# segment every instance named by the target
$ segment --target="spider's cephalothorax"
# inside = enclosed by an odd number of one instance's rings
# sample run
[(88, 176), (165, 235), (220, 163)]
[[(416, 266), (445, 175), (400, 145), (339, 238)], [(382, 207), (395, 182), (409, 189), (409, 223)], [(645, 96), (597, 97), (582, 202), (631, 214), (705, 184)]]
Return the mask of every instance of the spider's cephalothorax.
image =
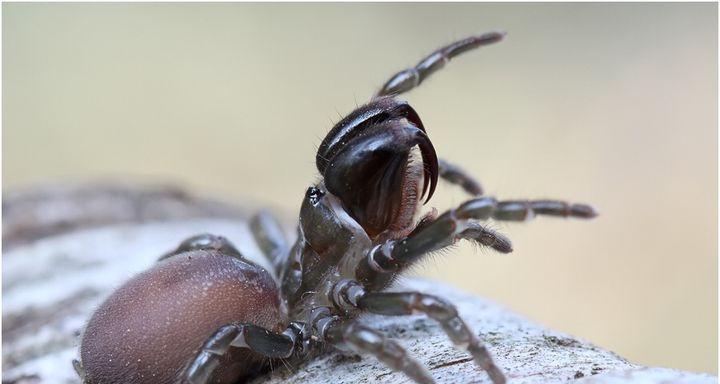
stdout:
[[(315, 162), (322, 179), (306, 191), (301, 207), (297, 241), (290, 246), (277, 222), (266, 212), (252, 218), (249, 226), (257, 242), (274, 267), (271, 273), (245, 259), (225, 238), (204, 234), (188, 239), (149, 270), (133, 278), (110, 296), (92, 316), (84, 333), (80, 350), (82, 361), (74, 364), (86, 383), (233, 383), (259, 371), (271, 359), (303, 361), (325, 346), (341, 346), (377, 358), (392, 369), (401, 371), (418, 383), (434, 383), (432, 376), (397, 343), (355, 319), (362, 312), (390, 315), (424, 314), (437, 321), (455, 345), (465, 349), (496, 384), (507, 380), (482, 342), (460, 317), (454, 305), (436, 296), (415, 292), (383, 292), (396, 277), (427, 254), (466, 239), (505, 253), (512, 251), (510, 240), (481, 224), (487, 219), (524, 221), (537, 214), (584, 218), (596, 216), (591, 206), (554, 200), (500, 201), (482, 194), (480, 184), (458, 167), (439, 159), (416, 110), (394, 96), (414, 88), (456, 55), (501, 40), (504, 33), (492, 32), (455, 42), (432, 53), (420, 63), (393, 76), (367, 104), (360, 107), (336, 124), (320, 145)], [(438, 216), (435, 210), (418, 219), (419, 208), (433, 195), (438, 177), (460, 186), (474, 198)]]

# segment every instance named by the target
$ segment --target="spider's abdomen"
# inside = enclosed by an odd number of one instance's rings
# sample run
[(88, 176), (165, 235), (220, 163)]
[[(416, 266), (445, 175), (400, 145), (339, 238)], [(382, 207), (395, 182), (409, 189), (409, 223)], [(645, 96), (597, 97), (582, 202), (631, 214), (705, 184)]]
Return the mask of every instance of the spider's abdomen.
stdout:
[[(213, 251), (192, 251), (173, 256), (131, 279), (112, 294), (97, 310), (88, 323), (81, 343), (81, 356), (88, 383), (181, 383), (184, 367), (193, 360), (203, 344), (219, 327), (233, 322), (254, 324), (278, 331), (282, 329), (282, 317), (276, 284), (269, 273), (255, 264)], [(260, 357), (244, 350), (237, 349), (226, 355), (214, 374), (212, 382), (230, 383), (247, 374), (261, 363)]]

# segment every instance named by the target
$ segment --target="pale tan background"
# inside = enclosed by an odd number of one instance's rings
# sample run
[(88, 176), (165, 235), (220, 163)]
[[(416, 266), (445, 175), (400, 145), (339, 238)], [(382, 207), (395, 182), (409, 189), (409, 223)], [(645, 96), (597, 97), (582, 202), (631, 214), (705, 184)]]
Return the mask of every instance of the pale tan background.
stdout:
[[(325, 5), (189, 4), (7, 4), (3, 4), (3, 189), (9, 189), (52, 180), (111, 177), (178, 182), (199, 192), (295, 212), (305, 188), (315, 179), (314, 150), (332, 123), (363, 101), (393, 72), (415, 62), (440, 44), (474, 33), (500, 27), (510, 32), (507, 42), (463, 56), (407, 97), (423, 117), (438, 152), (479, 176), (489, 192), (501, 197), (556, 197), (595, 203), (602, 215), (592, 223), (541, 218), (526, 224), (496, 224), (516, 243), (514, 254), (500, 255), (465, 247), (429, 262), (420, 272), (493, 299), (544, 324), (590, 340), (641, 363), (717, 373), (717, 4), (502, 4), (424, 5), (356, 4)], [(441, 186), (432, 204), (443, 209), (466, 198), (454, 188)]]

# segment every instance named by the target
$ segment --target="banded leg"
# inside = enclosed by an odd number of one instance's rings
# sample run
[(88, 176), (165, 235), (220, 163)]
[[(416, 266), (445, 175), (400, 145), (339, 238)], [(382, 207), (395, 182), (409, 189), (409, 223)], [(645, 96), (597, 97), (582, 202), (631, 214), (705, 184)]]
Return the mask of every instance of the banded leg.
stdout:
[(193, 236), (182, 241), (176, 249), (161, 256), (157, 261), (160, 261), (178, 254), (190, 251), (199, 250), (215, 250), (227, 255), (239, 258), (243, 258), (242, 254), (237, 249), (231, 242), (224, 237), (205, 233)]
[(419, 384), (434, 384), (435, 382), (427, 369), (419, 362), (407, 354), (407, 352), (400, 344), (393, 340), (388, 338), (381, 332), (355, 322), (344, 325), (338, 322), (335, 326), (329, 328), (326, 334), (326, 340), (331, 343), (337, 345), (346, 346), (358, 353), (371, 355), (390, 368), (403, 373), (414, 381)]
[(301, 332), (297, 325), (292, 325), (282, 334), (275, 333), (264, 328), (249, 324), (229, 324), (219, 328), (213, 335), (209, 337), (194, 360), (189, 364), (184, 373), (184, 377), (189, 384), (204, 384), (208, 383), (221, 360), (231, 347), (245, 348), (269, 358), (287, 358), (292, 356), (301, 341)]
[(455, 306), (442, 298), (417, 292), (373, 292), (361, 296), (357, 303), (358, 308), (377, 314), (393, 316), (401, 316), (422, 313), (437, 321), (456, 347), (463, 347), (471, 354), (477, 365), (487, 372), (494, 384), (502, 384), (506, 382), (506, 378), (500, 369), (494, 362), (488, 350), (482, 342), (472, 331), (465, 322), (461, 319)]
[(459, 186), (470, 195), (483, 195), (483, 190), (479, 182), (473, 177), (459, 167), (442, 159), (438, 159), (439, 171), (439, 176), (446, 181)]
[(467, 202), (463, 205), (469, 209), (476, 210), (473, 214), (484, 220), (490, 218), (506, 221), (524, 221), (532, 219), (536, 215), (541, 215), (587, 219), (593, 218), (598, 215), (594, 208), (585, 204), (571, 204), (565, 201), (553, 200), (520, 200), (498, 201), (490, 197), (485, 197)]
[(594, 209), (588, 205), (574, 204), (551, 200), (525, 201), (511, 201), (499, 202), (491, 197), (481, 197), (464, 202), (457, 208), (446, 212), (433, 221), (425, 224), (418, 230), (411, 233), (408, 237), (398, 240), (390, 240), (373, 248), (364, 262), (360, 263), (356, 272), (357, 279), (372, 287), (381, 285), (396, 271), (415, 261), (425, 254), (452, 245), (458, 238), (469, 238), (479, 243), (492, 246), (495, 250), (506, 253), (513, 250), (508, 239), (480, 225), (476, 220), (485, 220), (491, 218), (499, 220), (526, 220), (537, 214), (571, 217), (590, 218), (596, 215)]
[(273, 266), (276, 277), (280, 274), (286, 258), (289, 246), (284, 233), (279, 223), (271, 213), (263, 211), (255, 215), (250, 220), (250, 228), (254, 238), (263, 253)]
[(452, 43), (437, 50), (422, 60), (414, 67), (403, 70), (397, 73), (390, 78), (376, 94), (375, 98), (391, 95), (397, 95), (411, 90), (419, 85), (428, 77), (435, 72), (444, 67), (449, 60), (463, 53), (479, 47), (495, 43), (501, 41), (507, 33), (492, 31), (476, 36), (472, 36)]

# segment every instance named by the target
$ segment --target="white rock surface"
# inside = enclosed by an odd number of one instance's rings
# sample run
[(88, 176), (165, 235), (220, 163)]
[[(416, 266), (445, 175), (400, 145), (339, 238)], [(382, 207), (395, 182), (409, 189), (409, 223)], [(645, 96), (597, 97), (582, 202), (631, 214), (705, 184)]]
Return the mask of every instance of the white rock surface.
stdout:
[[(129, 220), (123, 214), (120, 221), (107, 220), (99, 227), (76, 225), (74, 230), (58, 232), (38, 240), (26, 239), (3, 253), (3, 338), (2, 343), (3, 383), (78, 383), (70, 361), (76, 357), (80, 333), (85, 321), (100, 302), (130, 276), (152, 265), (159, 256), (190, 235), (207, 232), (225, 235), (233, 241), (248, 258), (267, 265), (250, 237), (245, 221), (241, 218), (177, 218), (177, 211), (164, 222), (159, 214), (151, 223), (144, 220)], [(646, 368), (629, 362), (613, 353), (567, 335), (541, 327), (485, 299), (469, 295), (442, 284), (416, 279), (406, 279), (402, 289), (418, 290), (443, 296), (457, 304), (462, 315), (486, 342), (512, 383), (578, 382), (587, 383), (717, 383), (716, 377), (661, 368)], [(437, 325), (422, 316), (389, 318), (366, 316), (363, 321), (385, 331), (398, 340), (415, 356), (429, 367), (439, 383), (489, 383), (487, 376), (475, 367), (465, 353), (455, 350)], [(379, 383), (409, 383), (403, 375), (391, 372), (371, 358), (333, 352), (314, 359), (293, 372), (278, 366), (271, 375), (254, 380), (254, 384), (300, 383), (304, 384)], [(94, 212), (81, 217), (97, 217)]]

